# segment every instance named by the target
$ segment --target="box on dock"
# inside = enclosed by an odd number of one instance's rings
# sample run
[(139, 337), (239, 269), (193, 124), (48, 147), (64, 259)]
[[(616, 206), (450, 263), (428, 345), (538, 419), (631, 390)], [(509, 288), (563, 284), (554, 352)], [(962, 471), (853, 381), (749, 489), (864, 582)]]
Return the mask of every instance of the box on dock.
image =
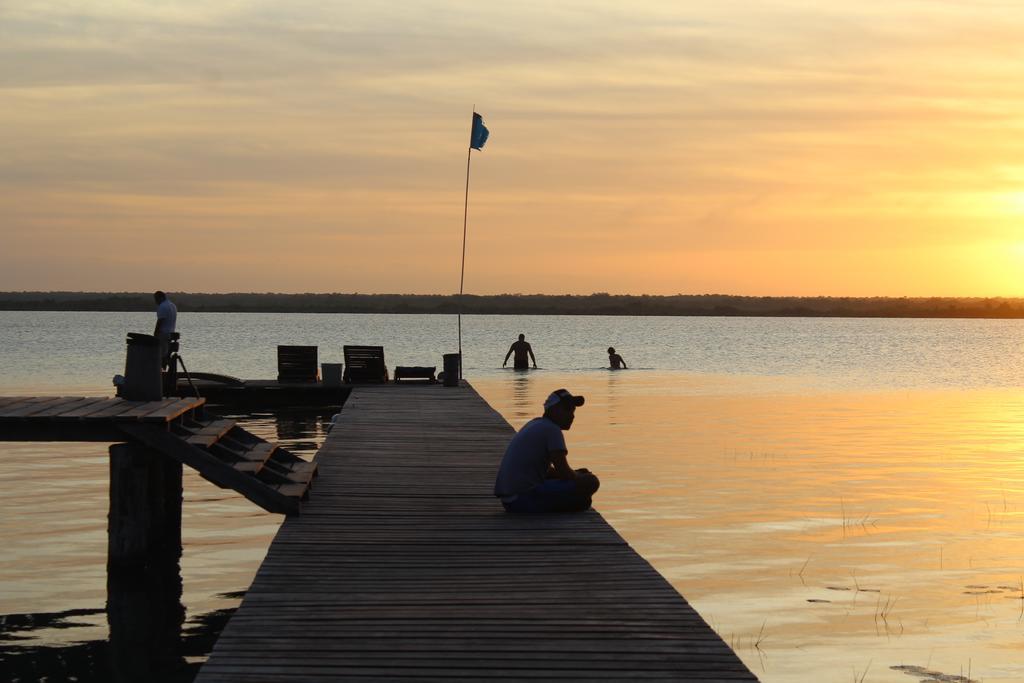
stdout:
[(343, 363), (321, 363), (321, 375), (324, 386), (342, 386), (342, 375)]

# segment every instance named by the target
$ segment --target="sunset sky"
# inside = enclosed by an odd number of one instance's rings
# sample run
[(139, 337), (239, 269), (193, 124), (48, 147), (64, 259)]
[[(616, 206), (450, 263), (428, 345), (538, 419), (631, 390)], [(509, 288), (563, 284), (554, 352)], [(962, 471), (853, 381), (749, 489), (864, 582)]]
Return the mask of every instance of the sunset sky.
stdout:
[(473, 153), (465, 290), (474, 293), (718, 293), (763, 295), (1024, 296), (1024, 3), (977, 0), (738, 1), (430, 2), (0, 0), (0, 290), (110, 290), (457, 293), (467, 146), (473, 104), (492, 132), (485, 150)]

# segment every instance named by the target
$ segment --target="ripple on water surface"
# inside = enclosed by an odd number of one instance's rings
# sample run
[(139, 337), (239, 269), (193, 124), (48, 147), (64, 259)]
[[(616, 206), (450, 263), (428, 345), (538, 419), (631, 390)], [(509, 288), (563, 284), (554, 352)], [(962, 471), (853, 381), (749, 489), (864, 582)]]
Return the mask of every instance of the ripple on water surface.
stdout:
[(746, 378), (760, 386), (741, 391), (734, 380), (713, 378), (710, 391), (679, 391), (671, 375), (615, 378), (555, 373), (525, 377), (517, 387), (498, 380), (476, 380), (480, 392), (517, 426), (538, 413), (546, 392), (563, 385), (588, 397), (567, 437), (572, 465), (590, 467), (603, 478), (596, 505), (630, 543), (661, 571), (764, 681), (859, 680), (909, 683), (924, 670), (936, 680), (1016, 681), (1024, 679), (1024, 647), (1019, 639), (1024, 618), (1024, 452), (1024, 394), (1009, 390), (916, 390), (860, 392), (794, 392), (770, 378)]
[[(463, 316), (466, 372), (492, 405), (517, 426), (537, 414), (545, 393), (562, 385), (589, 397), (568, 437), (571, 460), (602, 475), (599, 509), (672, 582), (764, 681), (954, 681), (961, 675), (988, 682), (1024, 680), (1021, 626), (1024, 621), (1024, 485), (1023, 321), (593, 317), (589, 316)], [(105, 570), (107, 475), (105, 444), (0, 444), (0, 608), (6, 616), (0, 634), (0, 669), (36, 681), (43, 665), (58, 679), (71, 670), (79, 680), (106, 680), (110, 649)], [(338, 362), (345, 343), (383, 343), (390, 364), (435, 365), (455, 345), (454, 316), (203, 314), (182, 312), (183, 352), (192, 369), (256, 378), (274, 376), (276, 344), (319, 344), (321, 361)], [(183, 583), (152, 587), (153, 595), (170, 595), (158, 616), (181, 633), (175, 661), (185, 676), (201, 661), (229, 611), (239, 602), (281, 520), (187, 472), (185, 481)], [(0, 313), (0, 395), (109, 395), (109, 378), (124, 367), (124, 332), (152, 329), (151, 313)], [(321, 441), (320, 417), (260, 415), (247, 418), (253, 430), (301, 449)], [(527, 334), (545, 371), (524, 373), (500, 370), (500, 360), (517, 333)], [(615, 373), (598, 369), (610, 344), (637, 370)]]

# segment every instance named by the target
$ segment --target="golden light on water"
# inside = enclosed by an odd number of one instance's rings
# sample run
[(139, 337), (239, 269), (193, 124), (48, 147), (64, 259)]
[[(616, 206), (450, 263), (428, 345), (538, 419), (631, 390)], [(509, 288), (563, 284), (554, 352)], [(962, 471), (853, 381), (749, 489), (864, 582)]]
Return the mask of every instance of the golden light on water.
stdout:
[(677, 587), (755, 672), (771, 682), (845, 680), (868, 669), (867, 680), (897, 683), (909, 680), (899, 666), (917, 666), (952, 676), (972, 670), (973, 680), (1010, 682), (1024, 677), (1019, 636), (1024, 596), (1020, 575), (1024, 560), (1024, 401), (1016, 390), (897, 391), (826, 393), (777, 379), (677, 375), (645, 379), (640, 373), (602, 378), (546, 374), (542, 380), (475, 382), (487, 399), (518, 424), (536, 414), (546, 388), (563, 384), (589, 397), (567, 437), (572, 465), (592, 468), (603, 480), (595, 505), (634, 546)]
[[(1024, 392), (1024, 321), (700, 317), (466, 316), (463, 321), (467, 373), (484, 398), (517, 427), (538, 414), (546, 393), (562, 385), (588, 398), (568, 436), (570, 463), (591, 468), (603, 479), (596, 505), (620, 533), (681, 592), (766, 683), (954, 681), (961, 673), (979, 682), (1007, 683), (1024, 679)], [(109, 465), (103, 448), (62, 444), (6, 444), (7, 487), (0, 499), (0, 535), (7, 551), (0, 561), (0, 602), (6, 614), (54, 613), (83, 605), (102, 615)], [(389, 364), (436, 365), (456, 341), (453, 317), (369, 315), (231, 315), (182, 312), (189, 368), (248, 377), (274, 376), (277, 342), (318, 343), (322, 362), (341, 360), (343, 344), (361, 341), (385, 345)], [(124, 367), (123, 329), (147, 329), (152, 313), (4, 312), (1, 327), (4, 395), (108, 394), (108, 377)], [(183, 577), (189, 615), (227, 605), (250, 580), (279, 521), (237, 495), (190, 476), (187, 491)], [(256, 417), (271, 438), (314, 448), (327, 417), (284, 413)], [(534, 346), (541, 370), (522, 373), (499, 368), (508, 344), (522, 331)], [(33, 628), (38, 643), (105, 639), (104, 619), (96, 615), (88, 629)], [(970, 254), (979, 264), (1016, 255), (980, 241)], [(630, 371), (605, 371), (609, 344), (626, 356)], [(908, 246), (900, 257), (941, 262), (951, 254), (938, 249), (921, 254)], [(32, 524), (24, 524), (24, 510), (32, 508)]]

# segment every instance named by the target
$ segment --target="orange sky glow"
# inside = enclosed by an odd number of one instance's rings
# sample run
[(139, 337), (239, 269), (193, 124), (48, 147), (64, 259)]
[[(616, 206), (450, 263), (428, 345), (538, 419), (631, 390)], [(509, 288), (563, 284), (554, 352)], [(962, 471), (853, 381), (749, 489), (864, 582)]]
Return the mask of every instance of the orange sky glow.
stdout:
[(0, 290), (223, 291), (457, 293), (467, 144), (473, 103), (492, 132), (485, 150), (473, 155), (465, 291), (473, 293), (719, 293), (761, 295), (1024, 296), (1024, 7), (1011, 2), (735, 0), (707, 3), (668, 0), (490, 3), (438, 0), (397, 4), (191, 0), (162, 4), (123, 0), (33, 0), (0, 6)]

